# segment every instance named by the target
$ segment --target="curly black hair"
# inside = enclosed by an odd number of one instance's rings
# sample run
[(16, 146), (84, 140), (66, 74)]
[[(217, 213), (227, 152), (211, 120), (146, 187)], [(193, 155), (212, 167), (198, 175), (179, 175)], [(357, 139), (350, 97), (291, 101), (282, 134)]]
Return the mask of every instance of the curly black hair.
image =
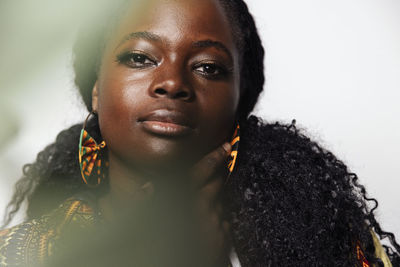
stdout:
[[(232, 31), (241, 55), (241, 88), (243, 93), (239, 106), (241, 130), (241, 141), (237, 165), (226, 186), (224, 202), (231, 219), (233, 242), (242, 266), (358, 266), (355, 251), (355, 242), (361, 242), (367, 259), (371, 264), (383, 264), (374, 255), (374, 245), (371, 233), (375, 232), (381, 239), (388, 238), (392, 246), (384, 246), (394, 266), (400, 266), (400, 247), (393, 234), (382, 230), (374, 215), (378, 202), (372, 198), (368, 198), (365, 188), (359, 184), (357, 175), (350, 172), (344, 163), (299, 131), (294, 124), (266, 123), (254, 116), (249, 116), (264, 86), (264, 50), (253, 18), (243, 0), (218, 0), (224, 8), (232, 26)], [(61, 132), (55, 141), (39, 153), (35, 162), (24, 166), (22, 178), (17, 182), (15, 192), (7, 208), (8, 212), (4, 222), (6, 226), (24, 201), (28, 200), (27, 219), (37, 218), (55, 208), (67, 198), (88, 188), (81, 182), (77, 151), (79, 136), (83, 124), (78, 124)], [(120, 13), (116, 12), (107, 20), (102, 19), (103, 25), (97, 29), (85, 30), (78, 36), (74, 51), (75, 82), (87, 108), (91, 110), (91, 91), (96, 80), (102, 53), (110, 31)], [(96, 116), (95, 117), (88, 122), (87, 129), (96, 139), (102, 140)], [(105, 183), (95, 191), (102, 192), (106, 191), (109, 184)], [(248, 69), (242, 66), (253, 66)]]
[[(385, 248), (395, 267), (400, 265), (399, 246), (396, 242), (393, 234), (382, 230), (374, 215), (374, 211), (377, 207), (377, 200), (367, 198), (365, 188), (359, 184), (357, 175), (350, 172), (344, 163), (339, 160), (330, 152), (321, 147), (297, 129), (294, 122), (289, 125), (263, 123), (259, 118), (252, 116), (243, 124), (241, 134), (242, 138), (237, 168), (228, 185), (229, 193), (227, 200), (231, 209), (235, 244), (241, 262), (246, 266), (355, 266), (355, 253), (351, 253), (354, 249), (355, 240), (359, 240), (364, 246), (368, 261), (374, 265), (381, 261), (374, 258), (374, 247), (371, 235), (372, 228), (380, 237), (388, 237), (396, 251)], [(373, 202), (373, 207), (369, 208), (368, 202)]]

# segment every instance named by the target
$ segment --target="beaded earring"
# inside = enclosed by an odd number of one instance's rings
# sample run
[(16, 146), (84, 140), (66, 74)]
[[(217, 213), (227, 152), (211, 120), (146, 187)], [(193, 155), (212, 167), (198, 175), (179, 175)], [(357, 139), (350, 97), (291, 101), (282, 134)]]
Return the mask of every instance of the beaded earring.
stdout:
[[(105, 177), (105, 174), (101, 172), (102, 162), (99, 155), (101, 150), (107, 146), (104, 140), (99, 144), (93, 139), (85, 129), (88, 120), (91, 115), (95, 115), (94, 111), (90, 112), (85, 121), (83, 127), (81, 131), (79, 145), (79, 160), (81, 173), (84, 183), (90, 186), (98, 186)], [(89, 179), (93, 179), (93, 175), (97, 181), (97, 184), (88, 183)], [(106, 167), (108, 164), (106, 161)]]

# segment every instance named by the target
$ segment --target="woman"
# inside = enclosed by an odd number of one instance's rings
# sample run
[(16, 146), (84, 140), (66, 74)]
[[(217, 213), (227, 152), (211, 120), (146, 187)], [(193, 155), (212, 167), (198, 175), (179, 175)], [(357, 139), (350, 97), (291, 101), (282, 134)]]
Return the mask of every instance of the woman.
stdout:
[[(110, 10), (110, 18), (99, 18), (99, 29), (86, 31), (79, 37), (75, 50), (75, 80), (88, 110), (94, 113), (84, 125), (76, 125), (60, 133), (56, 141), (39, 154), (36, 162), (24, 168), (24, 176), (18, 183), (16, 192), (11, 202), (10, 218), (27, 196), (29, 222), (2, 232), (0, 242), (0, 262), (6, 266), (15, 264), (61, 266), (65, 264), (88, 266), (228, 266), (230, 247), (234, 249), (242, 266), (376, 266), (390, 264), (374, 232), (381, 238), (388, 237), (393, 247), (385, 249), (395, 267), (400, 263), (399, 247), (392, 234), (383, 231), (368, 206), (364, 188), (357, 183), (357, 176), (331, 154), (297, 131), (294, 125), (266, 124), (254, 116), (249, 117), (263, 86), (263, 49), (253, 20), (242, 0), (153, 0), (149, 1), (122, 1), (115, 10)], [(229, 166), (230, 175), (226, 173), (225, 160), (230, 153)]]

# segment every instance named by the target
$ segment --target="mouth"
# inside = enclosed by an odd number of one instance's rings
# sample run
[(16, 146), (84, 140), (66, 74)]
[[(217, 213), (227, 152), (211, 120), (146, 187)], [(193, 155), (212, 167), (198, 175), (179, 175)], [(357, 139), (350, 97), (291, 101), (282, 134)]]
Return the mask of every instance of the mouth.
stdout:
[(142, 125), (143, 129), (147, 132), (155, 135), (169, 137), (180, 137), (185, 136), (189, 134), (194, 130), (193, 126), (191, 122), (184, 114), (177, 111), (164, 109), (161, 109), (153, 111), (141, 118), (137, 121)]

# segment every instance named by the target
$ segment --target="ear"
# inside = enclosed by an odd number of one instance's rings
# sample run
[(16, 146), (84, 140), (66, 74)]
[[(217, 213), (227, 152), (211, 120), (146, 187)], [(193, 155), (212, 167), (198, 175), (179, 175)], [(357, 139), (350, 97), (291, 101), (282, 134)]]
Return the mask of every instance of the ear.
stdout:
[(98, 82), (96, 81), (93, 88), (92, 93), (92, 111), (96, 113), (98, 112)]

